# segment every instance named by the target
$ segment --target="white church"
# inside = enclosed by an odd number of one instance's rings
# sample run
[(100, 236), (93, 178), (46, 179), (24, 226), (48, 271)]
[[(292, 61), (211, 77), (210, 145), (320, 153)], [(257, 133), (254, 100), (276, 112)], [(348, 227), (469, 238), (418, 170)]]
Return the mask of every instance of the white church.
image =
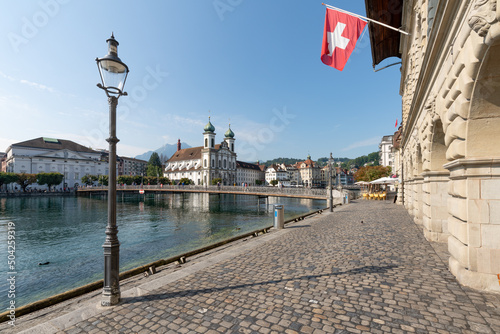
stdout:
[(164, 173), (164, 176), (176, 182), (183, 178), (187, 178), (194, 182), (195, 185), (211, 185), (213, 179), (220, 178), (222, 185), (233, 185), (237, 182), (236, 175), (236, 156), (234, 142), (234, 134), (230, 127), (230, 125), (224, 136), (224, 140), (219, 144), (215, 145), (215, 128), (210, 121), (210, 116), (209, 121), (204, 128), (203, 139), (204, 146), (181, 149), (180, 139), (178, 142), (177, 150), (167, 162)]

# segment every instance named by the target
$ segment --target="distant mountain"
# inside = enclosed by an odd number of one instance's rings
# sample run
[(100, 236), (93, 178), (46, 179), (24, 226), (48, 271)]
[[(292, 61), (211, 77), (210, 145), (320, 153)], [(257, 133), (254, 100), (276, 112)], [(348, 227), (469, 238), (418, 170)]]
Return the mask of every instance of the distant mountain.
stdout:
[[(148, 161), (153, 153), (154, 152), (158, 153), (159, 156), (162, 161), (162, 156), (164, 157), (165, 161), (169, 159), (177, 150), (177, 144), (165, 144), (165, 145), (153, 151), (149, 151), (135, 157), (137, 159)], [(182, 149), (186, 148), (190, 148), (191, 146), (185, 143), (181, 142), (181, 147)]]

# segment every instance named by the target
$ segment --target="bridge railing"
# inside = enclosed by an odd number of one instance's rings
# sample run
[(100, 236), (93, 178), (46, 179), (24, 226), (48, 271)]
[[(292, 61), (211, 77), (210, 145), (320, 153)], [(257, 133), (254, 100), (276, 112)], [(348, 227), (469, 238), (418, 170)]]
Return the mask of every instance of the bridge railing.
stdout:
[[(220, 186), (182, 185), (117, 185), (117, 190), (138, 190), (142, 189), (147, 190), (179, 190), (183, 189), (191, 191), (210, 191), (214, 192), (219, 191), (226, 192), (246, 192), (274, 195), (301, 195), (322, 197), (326, 198), (328, 194), (326, 189), (322, 189), (302, 187), (281, 187), (253, 186), (243, 187), (245, 186)], [(108, 186), (94, 186), (88, 189), (97, 190), (107, 190)], [(333, 198), (342, 197), (342, 193), (337, 190), (332, 190)]]

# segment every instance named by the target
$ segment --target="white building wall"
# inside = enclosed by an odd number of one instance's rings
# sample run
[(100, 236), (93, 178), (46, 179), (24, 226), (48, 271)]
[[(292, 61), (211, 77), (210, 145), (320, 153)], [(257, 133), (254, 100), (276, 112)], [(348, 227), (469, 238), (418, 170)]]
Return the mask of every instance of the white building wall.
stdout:
[[(44, 173), (60, 173), (64, 175), (64, 179), (60, 185), (56, 186), (57, 189), (61, 189), (65, 186), (71, 188), (81, 184), (81, 178), (86, 175), (108, 175), (108, 163), (100, 161), (101, 153), (79, 152), (75, 152), (68, 150), (60, 150), (56, 151), (43, 149), (16, 147), (12, 147), (7, 154), (7, 172), (35, 174)], [(30, 188), (43, 189), (48, 188), (34, 183)]]
[(393, 136), (389, 136), (384, 136), (379, 146), (380, 161), (380, 165), (385, 166), (389, 166), (393, 168), (394, 170), (394, 161), (392, 151), (393, 142), (392, 140)]

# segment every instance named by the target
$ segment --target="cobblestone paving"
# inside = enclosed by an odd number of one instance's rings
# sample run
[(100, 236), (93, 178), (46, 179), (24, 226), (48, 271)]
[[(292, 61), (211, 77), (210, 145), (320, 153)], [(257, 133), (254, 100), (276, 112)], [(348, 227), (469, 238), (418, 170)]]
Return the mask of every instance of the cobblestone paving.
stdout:
[(403, 208), (389, 202), (357, 201), (333, 213), (302, 221), (288, 227), (286, 233), (258, 247), (161, 288), (146, 296), (125, 299), (123, 303), (69, 328), (66, 333), (314, 333), (500, 333), (500, 295), (482, 293), (460, 286), (438, 254), (426, 240)]

